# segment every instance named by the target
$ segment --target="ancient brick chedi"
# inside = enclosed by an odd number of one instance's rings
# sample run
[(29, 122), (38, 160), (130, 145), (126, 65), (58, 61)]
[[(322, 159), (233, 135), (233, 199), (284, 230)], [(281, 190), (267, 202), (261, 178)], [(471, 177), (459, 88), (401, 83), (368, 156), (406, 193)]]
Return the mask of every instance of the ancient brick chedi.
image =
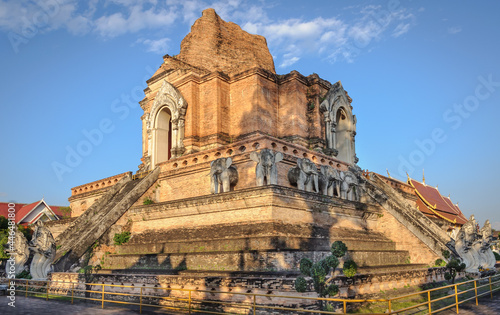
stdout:
[(266, 39), (264, 37), (243, 32), (239, 26), (231, 22), (226, 22), (221, 19), (213, 9), (208, 9), (203, 12), (203, 16), (195, 22), (191, 29), (191, 32), (185, 37), (181, 43), (181, 49), (180, 53), (176, 58), (192, 66), (207, 70), (211, 72), (219, 71), (228, 74), (236, 74), (255, 67), (263, 69), (274, 73), (275, 71), (273, 59), (267, 47)]
[[(52, 224), (50, 228), (65, 250), (57, 255), (56, 267), (65, 271), (74, 263), (91, 242), (101, 239), (95, 257), (105, 269), (166, 270), (256, 272), (297, 272), (300, 258), (307, 257), (316, 260), (329, 254), (329, 245), (336, 240), (343, 240), (349, 248), (349, 257), (358, 262), (360, 273), (408, 272), (432, 263), (449, 246), (450, 236), (415, 207), (415, 200), (394, 181), (361, 170), (357, 165), (355, 146), (356, 122), (351, 99), (340, 82), (332, 84), (315, 74), (305, 76), (295, 71), (282, 75), (277, 74), (264, 37), (249, 34), (233, 23), (223, 21), (212, 9), (206, 9), (181, 44), (181, 53), (176, 56), (166, 56), (156, 73), (148, 80), (144, 98), (140, 103), (142, 110), (142, 162), (136, 175), (124, 173), (73, 188), (70, 200), (73, 218), (69, 225)], [(113, 235), (124, 231), (132, 233), (130, 242), (117, 246), (113, 244)]]

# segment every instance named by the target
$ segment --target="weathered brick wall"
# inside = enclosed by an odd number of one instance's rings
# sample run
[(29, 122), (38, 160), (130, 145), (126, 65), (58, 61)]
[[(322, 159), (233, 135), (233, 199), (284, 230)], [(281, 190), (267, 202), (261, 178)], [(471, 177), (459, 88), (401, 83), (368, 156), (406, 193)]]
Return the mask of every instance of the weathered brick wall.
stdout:
[[(296, 275), (270, 274), (261, 277), (245, 276), (234, 276), (222, 273), (217, 274), (209, 273), (205, 274), (201, 273), (197, 274), (181, 272), (181, 275), (169, 275), (125, 274), (101, 274), (95, 275), (95, 283), (99, 283), (129, 286), (129, 288), (116, 288), (106, 287), (106, 291), (126, 293), (139, 294), (142, 286), (144, 295), (187, 297), (186, 292), (175, 291), (175, 289), (218, 291), (237, 293), (271, 294), (276, 295), (290, 295), (300, 297), (317, 297), (316, 293), (312, 292), (312, 284), (309, 280), (309, 292), (301, 293), (296, 292), (294, 285)], [(410, 286), (416, 286), (428, 283), (443, 281), (445, 272), (444, 268), (430, 268), (422, 270), (386, 273), (371, 275), (357, 275), (352, 278), (348, 278), (344, 276), (338, 276), (334, 281), (340, 288), (340, 297), (352, 297), (375, 296), (382, 291), (404, 288)], [(59, 289), (67, 289), (78, 281), (78, 288), (84, 288), (84, 278), (81, 274), (67, 273), (53, 273), (51, 276), (53, 281), (66, 281), (68, 284), (61, 284)], [(221, 300), (243, 302), (247, 299), (243, 296), (211, 294), (203, 292), (192, 292), (192, 299), (200, 298), (207, 300)], [(286, 306), (284, 305), (300, 304), (307, 305), (307, 301), (274, 297), (257, 300), (258, 304)], [(121, 296), (113, 296), (113, 300), (121, 300), (130, 298)], [(170, 288), (174, 291), (163, 290), (159, 288)], [(98, 290), (100, 286), (92, 287)]]
[(54, 238), (54, 239), (66, 229), (76, 218), (77, 217), (73, 217), (71, 218), (54, 221), (49, 221), (44, 223), (45, 227), (47, 227), (51, 233)]
[(246, 69), (256, 67), (260, 67), (269, 71), (274, 72), (274, 64), (273, 59), (267, 47), (266, 39), (259, 35), (250, 34), (244, 31), (237, 24), (223, 21), (217, 14), (214, 9), (205, 9), (203, 13), (202, 17), (197, 20), (191, 28), (191, 32), (184, 38), (181, 44), (181, 50), (177, 58), (195, 66), (207, 69), (211, 71), (221, 71), (228, 73), (239, 72)]
[[(382, 215), (376, 222), (375, 230), (382, 233), (395, 242), (397, 250), (407, 250), (410, 254), (410, 261), (413, 263), (417, 263), (426, 264), (430, 266), (433, 266), (436, 259), (441, 258), (433, 253), (430, 249), (402, 224), (393, 217), (390, 213), (383, 209)], [(419, 211), (416, 208), (415, 211)]]
[(85, 211), (97, 200), (109, 190), (113, 186), (121, 179), (130, 172), (126, 172), (109, 177), (94, 181), (89, 183), (74, 187), (71, 189), (72, 193), (71, 197), (67, 199), (70, 201), (71, 214), (72, 217), (78, 217)]

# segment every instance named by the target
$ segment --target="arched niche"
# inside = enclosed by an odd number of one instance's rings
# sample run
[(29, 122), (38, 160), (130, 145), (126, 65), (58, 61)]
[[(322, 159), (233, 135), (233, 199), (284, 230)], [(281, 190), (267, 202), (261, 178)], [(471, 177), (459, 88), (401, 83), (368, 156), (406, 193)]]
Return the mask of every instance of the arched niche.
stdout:
[(167, 106), (163, 106), (158, 112), (156, 116), (154, 125), (152, 131), (153, 132), (152, 137), (153, 138), (152, 159), (154, 165), (166, 161), (170, 159), (172, 154), (172, 138), (171, 140), (172, 132), (172, 116), (170, 110)]
[(148, 139), (148, 156), (151, 163), (150, 170), (156, 165), (167, 160), (181, 156), (185, 150), (183, 142), (184, 136), (184, 125), (187, 106), (187, 103), (177, 89), (165, 80), (157, 94), (152, 107), (146, 120)]
[(339, 81), (330, 88), (325, 97), (324, 101), (320, 105), (320, 111), (324, 114), (325, 137), (326, 148), (324, 149), (325, 153), (335, 156), (340, 160), (350, 164), (357, 164), (357, 158), (355, 152), (356, 118), (352, 113), (352, 107), (350, 103), (350, 99), (340, 83)]

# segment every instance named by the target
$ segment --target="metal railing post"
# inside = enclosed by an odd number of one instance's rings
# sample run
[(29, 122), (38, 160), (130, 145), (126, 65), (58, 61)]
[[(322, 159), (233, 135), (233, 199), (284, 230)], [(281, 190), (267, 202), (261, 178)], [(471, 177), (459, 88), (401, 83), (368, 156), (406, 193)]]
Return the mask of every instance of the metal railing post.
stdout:
[(492, 277), (490, 275), (489, 279), (489, 283), (490, 291), (491, 299), (493, 299), (492, 284), (492, 280), (491, 282)]
[(74, 283), (72, 283), (71, 299), (71, 304), (73, 304), (74, 294)]
[(345, 315), (347, 313), (346, 308), (346, 302), (347, 301), (343, 300), (343, 311)]
[(458, 315), (459, 311), (458, 297), (458, 293), (457, 284), (455, 284), (455, 294), (456, 308), (456, 312)]
[(253, 294), (253, 315), (257, 314), (256, 313), (256, 296), (257, 295)]
[(191, 313), (191, 304), (192, 294), (192, 290), (189, 290), (189, 294), (188, 305), (188, 309), (190, 315)]
[(430, 291), (426, 292), (428, 293), (428, 307), (429, 315), (433, 314), (432, 313), (431, 300), (431, 296)]
[(478, 305), (478, 301), (477, 288), (477, 280), (474, 280), (474, 284), (475, 294), (476, 305)]
[(104, 284), (102, 284), (102, 309), (104, 305)]
[(387, 313), (391, 314), (392, 312), (391, 300), (389, 298), (388, 303), (388, 310), (389, 312)]
[(25, 297), (27, 297), (29, 282), (29, 280), (26, 280), (25, 289)]
[(140, 291), (140, 314), (142, 314), (142, 297), (143, 289), (141, 286)]
[(49, 292), (50, 286), (50, 281), (47, 281), (46, 296), (46, 301), (48, 301)]

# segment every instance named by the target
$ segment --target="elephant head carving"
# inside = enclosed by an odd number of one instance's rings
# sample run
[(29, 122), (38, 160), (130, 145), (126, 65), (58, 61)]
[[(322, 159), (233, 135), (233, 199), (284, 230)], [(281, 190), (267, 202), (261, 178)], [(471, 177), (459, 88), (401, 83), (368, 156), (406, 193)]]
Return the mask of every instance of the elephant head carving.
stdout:
[(340, 196), (340, 186), (341, 180), (339, 171), (335, 169), (329, 165), (321, 165), (320, 168), (319, 181), (319, 185), (322, 195), (334, 196), (334, 190), (337, 196)]
[(349, 171), (344, 171), (346, 172), (340, 172), (340, 177), (342, 181), (341, 184), (340, 191), (340, 195), (342, 199), (347, 199), (353, 201), (358, 201), (359, 199), (359, 182), (358, 178), (353, 172)]
[(211, 162), (211, 169), (209, 174), (211, 181), (211, 193), (214, 194), (221, 192), (229, 192), (231, 186), (236, 184), (238, 181), (238, 173), (236, 168), (232, 164), (232, 158), (220, 158)]
[(259, 153), (254, 151), (250, 154), (250, 158), (257, 163), (255, 171), (256, 173), (256, 180), (257, 186), (263, 186), (265, 182), (268, 185), (278, 185), (278, 175), (276, 163), (280, 162), (283, 158), (283, 153), (279, 152), (274, 153), (271, 149), (262, 149)]
[(297, 161), (297, 166), (291, 168), (288, 172), (288, 179), (291, 185), (297, 185), (298, 189), (307, 191), (311, 192), (313, 191), (319, 193), (318, 181), (318, 177), (317, 166), (313, 162), (306, 158), (298, 158)]

